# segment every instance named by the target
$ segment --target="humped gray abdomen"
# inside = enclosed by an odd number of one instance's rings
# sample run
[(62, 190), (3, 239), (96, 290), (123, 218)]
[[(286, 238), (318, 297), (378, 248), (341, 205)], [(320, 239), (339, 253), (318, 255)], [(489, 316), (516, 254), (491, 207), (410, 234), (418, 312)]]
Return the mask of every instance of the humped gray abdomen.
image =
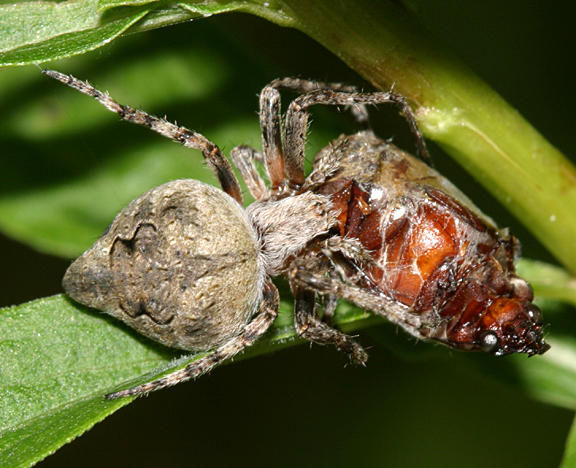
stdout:
[(69, 267), (63, 280), (63, 287), (67, 294), (80, 303), (102, 310), (124, 322), (141, 333), (167, 346), (190, 350), (207, 350), (223, 343), (239, 333), (254, 313), (260, 302), (264, 271), (259, 260), (256, 234), (246, 220), (239, 204), (226, 194), (216, 188), (195, 180), (176, 180), (152, 189), (133, 201), (118, 214), (108, 229), (97, 242)]

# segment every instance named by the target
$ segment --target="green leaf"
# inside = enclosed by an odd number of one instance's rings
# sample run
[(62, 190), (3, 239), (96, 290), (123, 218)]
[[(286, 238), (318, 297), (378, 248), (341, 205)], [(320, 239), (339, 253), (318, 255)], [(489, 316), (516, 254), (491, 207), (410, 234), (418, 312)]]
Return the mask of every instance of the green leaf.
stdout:
[[(28, 466), (50, 454), (59, 447), (73, 439), (116, 410), (133, 400), (129, 398), (113, 401), (104, 400), (104, 395), (122, 386), (135, 385), (149, 381), (170, 370), (178, 369), (195, 360), (199, 356), (179, 356), (178, 352), (155, 344), (104, 315), (76, 305), (63, 296), (55, 296), (0, 310), (0, 400), (0, 457), (4, 467)], [(291, 324), (291, 305), (284, 303), (281, 307), (281, 314), (270, 333), (242, 357), (271, 352), (299, 342)], [(359, 328), (373, 323), (373, 319), (349, 306), (340, 307), (336, 321), (345, 328)]]
[(524, 259), (520, 259), (517, 264), (519, 276), (529, 278), (530, 283), (538, 297), (548, 299), (562, 301), (576, 306), (576, 279), (561, 268), (541, 262)]
[(0, 5), (0, 66), (31, 64), (52, 60), (90, 51), (107, 43), (121, 34), (147, 14), (148, 10), (142, 8), (132, 9), (118, 18), (110, 17), (104, 19), (104, 11), (100, 8), (97, 0), (56, 3), (41, 2)]
[[(170, 359), (171, 353), (137, 339), (134, 335), (118, 327), (102, 316), (78, 309), (62, 296), (55, 296), (0, 311), (0, 373), (2, 377), (0, 384), (0, 458), (5, 466), (27, 466), (51, 453), (57, 448), (91, 427), (95, 423), (131, 400), (109, 402), (102, 400), (102, 392), (114, 386), (122, 375), (139, 375)], [(129, 362), (124, 361), (125, 355), (117, 350), (134, 352), (138, 358)]]
[(152, 0), (77, 0), (62, 3), (40, 2), (9, 3), (0, 6), (0, 66), (36, 64), (84, 53), (103, 46), (119, 36), (130, 28), (142, 31), (201, 17), (207, 17), (215, 14), (234, 11), (250, 12), (287, 26), (291, 21), (274, 2), (254, 1), (194, 1), (177, 4)]
[(560, 468), (572, 468), (576, 467), (576, 418), (575, 418), (566, 442), (565, 450), (563, 459)]

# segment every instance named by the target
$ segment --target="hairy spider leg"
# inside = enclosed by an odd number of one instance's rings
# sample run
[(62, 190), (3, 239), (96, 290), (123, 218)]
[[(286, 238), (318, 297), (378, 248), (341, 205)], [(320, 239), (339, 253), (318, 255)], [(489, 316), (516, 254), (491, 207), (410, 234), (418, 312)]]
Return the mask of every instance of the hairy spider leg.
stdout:
[[(262, 134), (262, 142), (266, 167), (273, 192), (278, 191), (287, 181), (290, 186), (298, 187), (304, 183), (305, 177), (302, 160), (291, 158), (292, 153), (285, 154), (282, 145), (282, 133), (279, 89), (287, 89), (298, 92), (309, 92), (324, 89), (336, 90), (349, 93), (357, 91), (355, 87), (343, 85), (338, 83), (327, 83), (294, 78), (284, 78), (273, 81), (263, 89), (260, 95), (260, 111), (259, 115)], [(363, 129), (369, 128), (368, 112), (363, 103), (353, 103), (350, 108), (355, 119)]]
[(309, 116), (309, 106), (316, 105), (353, 106), (357, 104), (369, 104), (374, 105), (388, 103), (395, 105), (406, 120), (416, 140), (418, 152), (421, 158), (430, 164), (431, 160), (422, 134), (418, 128), (414, 114), (405, 98), (401, 95), (389, 92), (356, 93), (319, 89), (295, 98), (290, 104), (287, 111), (285, 121), (285, 130), (284, 149), (286, 166), (302, 168), (305, 154), (305, 147)]
[(246, 184), (247, 187), (253, 197), (257, 200), (261, 200), (269, 197), (269, 192), (256, 167), (254, 161), (263, 162), (263, 155), (249, 146), (245, 145), (240, 145), (233, 148), (229, 153), (235, 167), (237, 168)]
[[(329, 82), (324, 82), (295, 78), (282, 78), (274, 80), (267, 85), (277, 89), (285, 89), (301, 93), (307, 93), (321, 89), (328, 89), (336, 91), (340, 91), (350, 93), (357, 93), (359, 92), (356, 86), (339, 83)], [(350, 112), (361, 129), (366, 130), (370, 128), (369, 118), (369, 114), (366, 106), (362, 103), (358, 103), (349, 107)]]
[(106, 399), (115, 399), (128, 396), (141, 395), (172, 386), (197, 377), (208, 372), (218, 365), (251, 345), (267, 331), (277, 317), (279, 300), (278, 290), (268, 278), (263, 287), (263, 300), (260, 306), (260, 311), (245, 327), (240, 335), (235, 337), (206, 356), (189, 364), (183, 369), (174, 372), (154, 381), (131, 388), (107, 394)]
[[(262, 145), (268, 177), (273, 192), (278, 190), (285, 180), (285, 166), (284, 156), (282, 150), (282, 144), (280, 118), (280, 95), (277, 89), (270, 87), (265, 87), (260, 94), (259, 117), (262, 136)], [(294, 172), (295, 168), (286, 169), (290, 173)], [(299, 180), (301, 175), (297, 174)]]
[(187, 147), (201, 151), (208, 165), (217, 177), (223, 190), (242, 205), (243, 201), (239, 183), (228, 161), (223, 155), (218, 146), (199, 133), (177, 125), (160, 118), (118, 103), (107, 94), (98, 90), (91, 85), (72, 76), (51, 70), (42, 70), (43, 73), (95, 99), (107, 109), (118, 114), (124, 120), (147, 127), (163, 136), (178, 142)]

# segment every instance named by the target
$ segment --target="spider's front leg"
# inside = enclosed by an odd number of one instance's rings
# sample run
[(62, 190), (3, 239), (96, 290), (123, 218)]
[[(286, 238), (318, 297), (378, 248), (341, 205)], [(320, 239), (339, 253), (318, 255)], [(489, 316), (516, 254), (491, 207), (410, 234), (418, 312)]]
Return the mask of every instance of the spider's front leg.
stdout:
[(107, 94), (95, 88), (87, 82), (82, 81), (72, 76), (51, 70), (42, 70), (43, 73), (95, 99), (107, 109), (117, 114), (124, 120), (147, 127), (161, 135), (178, 142), (187, 147), (201, 151), (207, 163), (217, 177), (223, 190), (242, 205), (243, 201), (239, 184), (229, 162), (223, 155), (218, 146), (201, 134), (180, 126), (137, 109), (118, 103)]
[(122, 397), (146, 394), (161, 389), (195, 378), (206, 373), (227, 359), (231, 358), (239, 352), (250, 346), (266, 332), (277, 317), (279, 300), (278, 290), (268, 278), (263, 288), (263, 298), (258, 314), (245, 327), (240, 335), (233, 338), (206, 356), (187, 365), (184, 369), (176, 371), (157, 380), (131, 388), (106, 395), (106, 399), (114, 399)]
[(288, 108), (286, 116), (284, 150), (286, 162), (290, 161), (293, 166), (302, 167), (305, 154), (306, 135), (309, 117), (309, 107), (316, 105), (348, 106), (372, 104), (373, 105), (389, 103), (397, 107), (406, 120), (415, 138), (419, 156), (430, 165), (431, 161), (423, 136), (418, 127), (414, 113), (406, 100), (402, 95), (390, 92), (383, 92), (361, 93), (341, 91), (337, 91), (330, 89), (320, 89), (302, 95), (292, 101)]
[[(262, 144), (267, 172), (271, 185), (272, 192), (276, 192), (285, 182), (285, 164), (282, 146), (282, 139), (280, 117), (280, 95), (277, 89), (273, 87), (267, 86), (261, 91), (260, 98), (260, 110), (259, 114), (262, 137)], [(304, 173), (302, 168), (289, 166), (286, 171), (289, 176), (289, 180), (304, 180)]]
[[(358, 89), (354, 86), (340, 83), (326, 82), (296, 78), (282, 78), (271, 81), (267, 86), (279, 89), (285, 89), (300, 93), (308, 93), (324, 89), (349, 93), (358, 93)], [(366, 130), (370, 128), (369, 117), (368, 111), (365, 105), (361, 103), (357, 103), (348, 107), (353, 117), (361, 129)]]
[[(282, 132), (279, 89), (286, 89), (301, 93), (308, 93), (320, 90), (329, 90), (347, 93), (357, 93), (356, 87), (334, 83), (327, 83), (295, 78), (285, 78), (272, 81), (263, 89), (260, 95), (260, 123), (262, 134), (262, 141), (265, 161), (273, 192), (278, 190), (287, 183), (290, 187), (299, 187), (304, 183), (305, 179), (303, 164), (303, 156), (306, 133), (306, 124), (302, 127), (298, 127), (301, 151), (288, 150), (284, 151), (282, 144)], [(369, 118), (366, 106), (359, 102), (348, 106), (361, 129), (369, 129)], [(296, 130), (296, 126), (290, 126), (292, 131)]]

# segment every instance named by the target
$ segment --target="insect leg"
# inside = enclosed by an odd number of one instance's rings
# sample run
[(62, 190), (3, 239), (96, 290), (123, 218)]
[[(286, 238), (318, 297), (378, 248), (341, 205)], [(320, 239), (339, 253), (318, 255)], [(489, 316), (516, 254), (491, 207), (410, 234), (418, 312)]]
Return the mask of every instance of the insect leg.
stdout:
[(334, 294), (352, 303), (361, 308), (369, 310), (378, 315), (385, 317), (390, 321), (400, 325), (415, 336), (421, 336), (418, 332), (421, 327), (421, 319), (408, 308), (381, 294), (374, 293), (365, 289), (330, 276), (319, 274), (308, 269), (299, 268), (293, 270), (290, 275), (292, 281), (317, 292), (321, 294)]
[(268, 190), (257, 169), (254, 163), (254, 159), (261, 161), (262, 159), (262, 155), (252, 148), (245, 145), (234, 147), (230, 152), (230, 156), (234, 164), (241, 174), (252, 196), (257, 200), (265, 198), (269, 196)]
[(330, 294), (324, 297), (324, 308), (322, 312), (322, 321), (327, 324), (331, 325), (333, 321), (335, 311), (338, 305), (338, 297), (334, 295)]
[(118, 103), (107, 94), (98, 90), (88, 83), (77, 79), (75, 77), (51, 70), (43, 70), (43, 73), (87, 95), (92, 97), (109, 110), (116, 113), (124, 120), (147, 127), (163, 136), (176, 141), (187, 147), (201, 151), (208, 165), (217, 176), (223, 190), (243, 205), (242, 196), (239, 184), (228, 161), (223, 155), (218, 146), (199, 133), (177, 125), (160, 118)]
[(295, 300), (294, 316), (296, 329), (299, 335), (305, 339), (321, 345), (332, 344), (339, 350), (345, 352), (349, 357), (351, 361), (357, 364), (364, 365), (368, 357), (364, 349), (349, 336), (329, 326), (318, 318), (315, 312), (315, 292), (293, 284), (292, 288)]
[(264, 286), (263, 299), (259, 313), (246, 326), (240, 335), (232, 339), (206, 356), (189, 364), (183, 369), (174, 372), (154, 381), (131, 388), (112, 393), (106, 395), (106, 399), (114, 399), (122, 397), (145, 394), (189, 380), (208, 372), (220, 363), (236, 354), (252, 344), (265, 333), (277, 317), (279, 297), (276, 288), (268, 278)]

